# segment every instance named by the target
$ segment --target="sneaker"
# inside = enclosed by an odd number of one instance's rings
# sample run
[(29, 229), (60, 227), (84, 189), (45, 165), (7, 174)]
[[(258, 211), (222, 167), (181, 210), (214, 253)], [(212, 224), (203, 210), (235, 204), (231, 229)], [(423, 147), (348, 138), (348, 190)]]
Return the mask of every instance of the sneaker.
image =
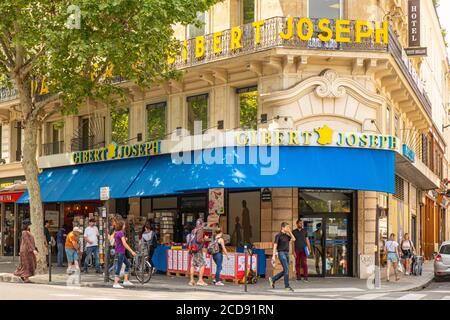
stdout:
[(409, 276), (411, 274), (408, 272), (406, 272), (406, 276)]
[(117, 284), (115, 284), (114, 283), (113, 288), (118, 289), (122, 289), (125, 287), (121, 286), (118, 282)]
[(271, 278), (270, 276), (268, 280), (271, 287), (271, 288), (275, 289), (275, 283), (273, 281), (272, 277)]
[(224, 286), (224, 284), (220, 281), (218, 282), (213, 283), (217, 286)]
[(284, 291), (293, 292), (294, 292), (294, 289), (290, 287), (288, 287), (284, 289), (286, 290)]
[(307, 279), (302, 280), (307, 283), (310, 281)]
[(134, 286), (134, 284), (129, 281), (124, 281), (123, 284), (123, 286)]
[(296, 279), (297, 281), (301, 281), (301, 277), (299, 276), (297, 276)]
[(95, 274), (99, 274), (103, 273), (99, 270), (95, 272), (97, 273)]

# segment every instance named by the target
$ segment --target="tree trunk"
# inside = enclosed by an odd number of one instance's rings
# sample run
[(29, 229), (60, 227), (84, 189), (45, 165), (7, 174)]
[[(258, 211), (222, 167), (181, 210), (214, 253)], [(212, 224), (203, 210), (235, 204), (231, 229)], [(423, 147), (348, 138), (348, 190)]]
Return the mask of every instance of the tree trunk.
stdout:
[(31, 97), (29, 85), (17, 75), (13, 74), (19, 94), (20, 106), (23, 118), (22, 123), (24, 127), (24, 141), (22, 165), (24, 169), (29, 197), (30, 214), (31, 222), (31, 231), (35, 239), (35, 243), (38, 252), (36, 274), (47, 273), (46, 250), (46, 242), (44, 234), (44, 219), (40, 188), (38, 181), (37, 146), (38, 130), (41, 122), (36, 119), (37, 115), (33, 117), (33, 103)]
[(46, 252), (44, 230), (44, 219), (40, 188), (38, 181), (37, 148), (37, 139), (39, 124), (35, 121), (25, 121), (24, 135), (23, 162), (22, 162), (25, 174), (29, 196), (30, 213), (31, 223), (32, 221), (31, 230), (38, 250), (36, 274), (47, 273)]

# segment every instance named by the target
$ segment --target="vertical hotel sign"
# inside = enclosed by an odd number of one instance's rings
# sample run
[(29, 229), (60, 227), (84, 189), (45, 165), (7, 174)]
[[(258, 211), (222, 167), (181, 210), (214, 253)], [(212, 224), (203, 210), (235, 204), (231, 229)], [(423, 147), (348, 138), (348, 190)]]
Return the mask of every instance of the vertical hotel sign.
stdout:
[(408, 5), (408, 19), (409, 39), (409, 47), (420, 47), (420, 0), (409, 0)]

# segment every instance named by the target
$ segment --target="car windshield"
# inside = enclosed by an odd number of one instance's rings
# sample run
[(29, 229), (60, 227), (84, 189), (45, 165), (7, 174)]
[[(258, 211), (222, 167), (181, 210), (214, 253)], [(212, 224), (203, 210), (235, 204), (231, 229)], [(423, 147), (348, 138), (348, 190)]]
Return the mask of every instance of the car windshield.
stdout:
[(443, 254), (449, 254), (450, 256), (450, 245), (444, 245), (440, 248), (440, 252), (438, 253)]

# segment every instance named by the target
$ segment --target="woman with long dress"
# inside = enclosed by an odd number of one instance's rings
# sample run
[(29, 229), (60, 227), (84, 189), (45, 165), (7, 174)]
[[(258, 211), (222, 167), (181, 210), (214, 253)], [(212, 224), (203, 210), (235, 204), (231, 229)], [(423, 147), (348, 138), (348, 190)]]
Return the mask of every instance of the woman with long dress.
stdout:
[(26, 283), (30, 283), (29, 277), (34, 276), (36, 268), (36, 260), (37, 250), (35, 244), (34, 238), (30, 231), (31, 222), (27, 219), (23, 221), (22, 230), (22, 235), (20, 249), (20, 263), (15, 272), (14, 275), (19, 277)]

